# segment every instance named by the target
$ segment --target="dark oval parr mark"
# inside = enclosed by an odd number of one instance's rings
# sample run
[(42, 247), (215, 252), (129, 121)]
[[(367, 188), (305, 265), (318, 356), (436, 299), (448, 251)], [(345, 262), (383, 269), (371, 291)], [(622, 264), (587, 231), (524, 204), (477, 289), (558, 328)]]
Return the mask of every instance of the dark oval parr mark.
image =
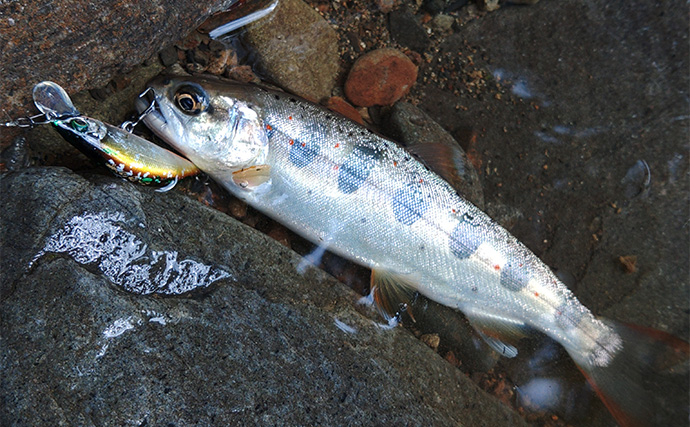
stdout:
[(361, 187), (368, 177), (372, 169), (376, 166), (376, 162), (381, 155), (372, 148), (366, 147), (356, 146), (339, 169), (338, 180), (338, 188), (342, 193), (351, 194)]
[(290, 147), (289, 152), (289, 161), (298, 168), (302, 168), (312, 163), (319, 153), (319, 149), (320, 147), (318, 143), (312, 142), (294, 141)]
[(461, 259), (465, 259), (471, 256), (476, 251), (483, 241), (484, 238), (482, 228), (475, 222), (473, 217), (467, 214), (466, 213), (455, 227), (451, 233), (449, 241), (451, 252), (457, 257)]
[(404, 225), (409, 226), (413, 224), (423, 216), (430, 206), (419, 184), (413, 183), (405, 186), (395, 191), (392, 200), (392, 207), (396, 220)]

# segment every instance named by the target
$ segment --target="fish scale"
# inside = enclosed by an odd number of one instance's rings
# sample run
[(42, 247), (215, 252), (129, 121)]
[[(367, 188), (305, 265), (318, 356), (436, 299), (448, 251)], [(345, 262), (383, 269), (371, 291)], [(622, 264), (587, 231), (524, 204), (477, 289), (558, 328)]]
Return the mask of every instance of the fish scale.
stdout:
[[(517, 350), (502, 340), (523, 334), (526, 326), (542, 332), (562, 344), (595, 387), (615, 416), (625, 421), (619, 409), (631, 412), (635, 418), (649, 418), (649, 407), (632, 402), (641, 400), (646, 393), (638, 378), (648, 363), (640, 355), (658, 344), (660, 331), (649, 335), (592, 315), (537, 257), (499, 225), (462, 197), (443, 179), (394, 142), (324, 108), (280, 91), (198, 77), (162, 78), (148, 84), (158, 108), (144, 119), (149, 127), (237, 197), (320, 246), (372, 269), (381, 306), (390, 308), (388, 291), (410, 288), (435, 301), (462, 311), (492, 347), (509, 356), (515, 355)], [(687, 344), (678, 340), (668, 350), (688, 352)]]

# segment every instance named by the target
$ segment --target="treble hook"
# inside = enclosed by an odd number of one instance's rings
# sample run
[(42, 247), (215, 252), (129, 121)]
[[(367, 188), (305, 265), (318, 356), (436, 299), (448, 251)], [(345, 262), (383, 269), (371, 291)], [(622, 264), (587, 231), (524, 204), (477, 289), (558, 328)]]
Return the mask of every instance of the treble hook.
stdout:
[[(155, 98), (150, 104), (139, 116), (135, 121), (126, 121), (121, 124), (120, 127), (127, 132), (132, 133), (134, 128), (149, 114), (155, 110)], [(146, 90), (139, 95), (139, 98), (143, 98), (148, 92), (152, 90), (149, 86)]]

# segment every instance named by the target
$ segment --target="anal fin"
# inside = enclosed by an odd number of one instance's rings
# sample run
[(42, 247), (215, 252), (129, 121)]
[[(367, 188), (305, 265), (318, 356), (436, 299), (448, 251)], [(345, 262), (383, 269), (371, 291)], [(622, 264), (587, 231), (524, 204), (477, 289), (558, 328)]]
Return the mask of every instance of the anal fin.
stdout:
[(477, 331), (484, 341), (493, 349), (503, 356), (510, 358), (517, 356), (518, 350), (513, 344), (530, 334), (531, 329), (523, 322), (498, 315), (478, 310), (468, 310), (466, 313), (467, 317), (471, 324)]
[[(384, 317), (388, 320), (399, 317), (405, 311), (410, 307), (417, 295), (417, 282), (410, 275), (406, 275), (395, 273), (385, 270), (373, 269), (371, 277), (371, 291), (374, 301)], [(411, 312), (407, 312), (414, 322), (414, 318)]]
[(491, 348), (502, 356), (509, 358), (513, 358), (517, 356), (518, 352), (517, 348), (498, 339), (493, 337), (486, 334), (481, 330), (477, 329), (478, 333), (486, 343)]

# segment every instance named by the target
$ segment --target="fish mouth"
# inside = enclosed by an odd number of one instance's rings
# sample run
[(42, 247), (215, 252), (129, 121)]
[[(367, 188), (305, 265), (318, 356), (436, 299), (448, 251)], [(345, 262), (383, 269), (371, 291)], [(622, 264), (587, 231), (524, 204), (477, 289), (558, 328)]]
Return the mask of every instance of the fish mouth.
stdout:
[(159, 120), (164, 123), (166, 122), (165, 117), (161, 114), (160, 105), (158, 101), (159, 96), (156, 95), (155, 89), (149, 86), (139, 95), (135, 101), (135, 106), (138, 112), (142, 115), (141, 119), (145, 121), (152, 115), (154, 120)]
[(162, 111), (160, 100), (162, 96), (153, 87), (149, 86), (138, 97), (135, 101), (135, 106), (137, 110), (141, 115), (140, 120), (144, 122), (146, 126), (162, 139), (169, 143), (173, 140), (170, 126)]

